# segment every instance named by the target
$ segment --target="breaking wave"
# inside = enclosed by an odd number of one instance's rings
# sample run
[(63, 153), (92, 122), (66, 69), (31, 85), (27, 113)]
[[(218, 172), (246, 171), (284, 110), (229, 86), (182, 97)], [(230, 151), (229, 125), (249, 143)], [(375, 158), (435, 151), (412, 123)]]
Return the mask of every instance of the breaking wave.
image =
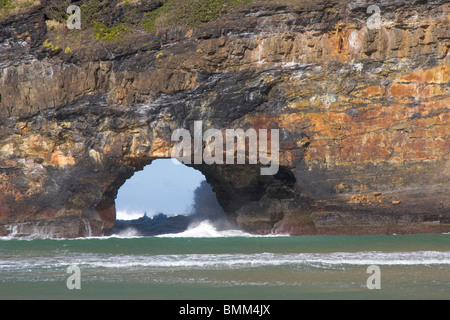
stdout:
[(35, 257), (31, 259), (19, 259), (0, 261), (0, 271), (4, 272), (9, 271), (39, 268), (48, 269), (75, 264), (85, 268), (141, 269), (152, 268), (179, 268), (209, 270), (250, 268), (283, 266), (293, 268), (338, 268), (348, 266), (365, 266), (374, 264), (383, 266), (411, 266), (420, 265), (424, 266), (439, 265), (446, 267), (450, 265), (450, 252), (428, 251), (406, 252), (387, 252), (364, 252), (306, 253), (291, 253), (287, 254), (277, 253), (229, 254), (173, 254), (151, 255), (117, 255), (84, 253), (86, 254), (66, 254), (49, 258), (45, 257)]
[[(160, 214), (153, 217), (144, 216), (138, 219), (123, 221), (117, 221), (115, 227), (112, 232), (111, 237), (128, 238), (153, 236), (171, 238), (181, 238), (185, 237), (194, 238), (245, 237), (256, 237), (256, 236), (234, 228), (229, 225), (222, 222), (219, 224), (209, 220), (196, 221), (192, 216), (168, 216)], [(275, 235), (279, 237), (284, 235)]]
[(130, 257), (123, 257), (122, 261), (112, 260), (106, 259), (91, 261), (82, 261), (86, 264), (90, 264), (96, 267), (117, 268), (136, 267), (184, 267), (205, 269), (214, 268), (236, 268), (251, 267), (274, 266), (294, 266), (327, 267), (347, 265), (363, 265), (365, 266), (374, 264), (379, 265), (401, 266), (414, 265), (450, 265), (450, 252), (426, 251), (420, 251), (418, 252), (395, 252), (391, 253), (375, 252), (360, 252), (350, 253), (346, 252), (326, 253), (298, 253), (294, 254), (266, 253), (244, 254), (183, 254)]
[(171, 234), (162, 234), (157, 237), (189, 237), (200, 238), (206, 237), (204, 238), (211, 237), (238, 237), (253, 236), (240, 230), (232, 229), (219, 230), (215, 227), (211, 221), (206, 220), (198, 223), (194, 223), (188, 226), (187, 230), (179, 233)]

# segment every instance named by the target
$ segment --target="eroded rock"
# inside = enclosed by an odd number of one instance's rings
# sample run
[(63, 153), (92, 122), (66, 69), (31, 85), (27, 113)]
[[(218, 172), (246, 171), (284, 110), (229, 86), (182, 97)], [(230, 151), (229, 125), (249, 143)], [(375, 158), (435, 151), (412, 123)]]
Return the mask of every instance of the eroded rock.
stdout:
[[(257, 4), (241, 7), (215, 20), (194, 28), (173, 28), (153, 33), (136, 30), (123, 39), (107, 43), (92, 39), (59, 51), (42, 44), (56, 34), (45, 20), (45, 4), (0, 21), (0, 234), (18, 234), (45, 233), (56, 238), (108, 234), (115, 222), (114, 200), (121, 185), (136, 171), (158, 158), (170, 158), (171, 134), (176, 128), (193, 129), (194, 120), (203, 120), (206, 128), (278, 129), (280, 133), (280, 170), (275, 176), (261, 176), (257, 165), (194, 165), (207, 177), (230, 220), (247, 230), (255, 233), (330, 234), (437, 232), (450, 232), (450, 180), (449, 15), (446, 0), (427, 1), (381, 2), (382, 19), (380, 29), (367, 28), (367, 3), (348, 1), (303, 2), (300, 6)], [(65, 37), (74, 36), (66, 29)], [(141, 10), (155, 10), (152, 5)]]

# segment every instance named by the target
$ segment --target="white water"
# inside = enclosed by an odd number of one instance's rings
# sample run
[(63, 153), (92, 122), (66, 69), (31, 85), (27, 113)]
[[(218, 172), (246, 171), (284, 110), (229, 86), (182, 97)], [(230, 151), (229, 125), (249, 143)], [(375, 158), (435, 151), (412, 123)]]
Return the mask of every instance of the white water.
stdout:
[(31, 270), (35, 268), (44, 269), (51, 269), (76, 264), (84, 268), (130, 269), (139, 269), (156, 268), (171, 269), (218, 270), (283, 266), (296, 269), (307, 268), (341, 268), (347, 266), (365, 266), (369, 265), (392, 266), (423, 266), (440, 265), (448, 267), (450, 263), (450, 252), (428, 251), (406, 252), (393, 252), (389, 253), (373, 252), (357, 252), (351, 253), (347, 252), (325, 253), (291, 253), (287, 254), (275, 253), (231, 254), (174, 254), (152, 255), (122, 255), (100, 254), (63, 254), (50, 257), (22, 257), (18, 259), (8, 259), (0, 260), (0, 272)]
[(131, 227), (128, 228), (110, 237), (102, 237), (105, 238), (109, 238), (113, 237), (118, 238), (132, 238), (141, 237), (141, 236), (138, 231)]
[(244, 232), (240, 230), (218, 230), (209, 220), (205, 220), (198, 223), (191, 224), (186, 230), (180, 233), (159, 235), (156, 237), (167, 237), (174, 238), (181, 237), (179, 238), (186, 237), (200, 238), (223, 237), (249, 237), (253, 235)]
[(118, 210), (116, 214), (116, 219), (119, 220), (126, 220), (124, 221), (135, 220), (141, 218), (146, 215), (149, 217), (152, 217), (157, 214), (152, 211), (148, 212), (134, 211), (122, 210)]
[(320, 254), (316, 253), (281, 254), (269, 253), (245, 254), (186, 254), (164, 255), (131, 257), (126, 256), (92, 261), (80, 261), (80, 263), (89, 265), (93, 267), (118, 268), (149, 267), (171, 268), (176, 267), (202, 269), (220, 269), (274, 266), (286, 266), (299, 267), (303, 266), (314, 267), (329, 267), (343, 265), (398, 265), (402, 266), (413, 265), (450, 265), (450, 252), (423, 251), (410, 253), (404, 252), (387, 253), (377, 252), (364, 252), (348, 253), (344, 252)]

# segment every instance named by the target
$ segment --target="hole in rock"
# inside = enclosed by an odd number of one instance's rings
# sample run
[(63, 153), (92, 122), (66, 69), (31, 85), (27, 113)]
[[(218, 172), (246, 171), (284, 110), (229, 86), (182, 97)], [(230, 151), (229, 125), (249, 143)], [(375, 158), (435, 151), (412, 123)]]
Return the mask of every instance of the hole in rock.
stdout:
[(217, 201), (216, 196), (211, 186), (207, 183), (204, 175), (197, 170), (171, 159), (157, 159), (140, 171), (135, 173), (119, 190), (116, 200), (116, 223), (112, 231), (112, 235), (123, 236), (151, 236), (180, 233), (194, 226), (206, 222), (210, 228), (223, 228), (228, 225), (224, 211)]

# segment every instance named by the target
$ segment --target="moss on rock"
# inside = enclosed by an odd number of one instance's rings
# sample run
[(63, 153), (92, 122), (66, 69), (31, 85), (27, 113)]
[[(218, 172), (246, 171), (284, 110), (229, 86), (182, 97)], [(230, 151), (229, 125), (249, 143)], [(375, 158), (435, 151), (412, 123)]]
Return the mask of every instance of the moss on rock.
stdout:
[(147, 13), (142, 22), (147, 32), (153, 32), (160, 28), (164, 28), (178, 26), (182, 26), (193, 27), (201, 25), (201, 24), (218, 18), (223, 14), (241, 5), (251, 4), (255, 0), (186, 0), (182, 1), (172, 0), (167, 0), (157, 9), (151, 12)]
[(100, 22), (93, 22), (93, 29), (95, 36), (96, 40), (103, 41), (114, 41), (119, 39), (126, 33), (130, 31), (126, 26), (122, 23), (116, 26), (111, 27), (107, 27), (106, 25)]

